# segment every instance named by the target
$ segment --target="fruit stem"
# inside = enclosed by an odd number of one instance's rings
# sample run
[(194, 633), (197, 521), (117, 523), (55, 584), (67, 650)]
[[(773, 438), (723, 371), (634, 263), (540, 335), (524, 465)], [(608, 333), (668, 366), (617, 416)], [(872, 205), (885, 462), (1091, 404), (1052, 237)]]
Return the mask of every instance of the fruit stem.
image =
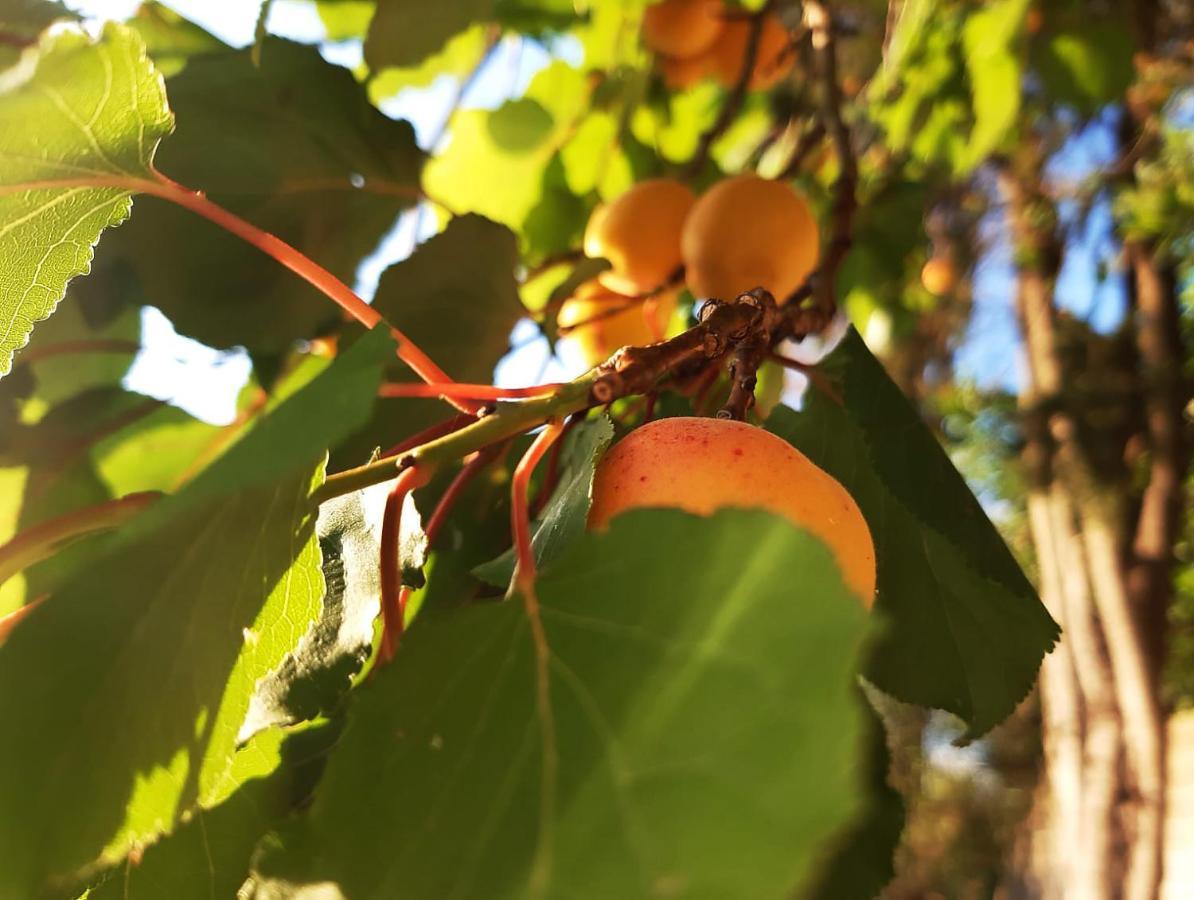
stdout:
[(46, 521), (27, 529), (0, 546), (0, 584), (32, 565), (50, 556), (71, 542), (86, 535), (117, 527), (142, 511), (162, 496), (159, 492), (140, 492), (80, 509)]
[[(368, 329), (383, 323), (383, 317), (337, 277), (286, 242), (207, 199), (203, 193), (192, 190), (155, 171), (151, 179), (122, 174), (104, 175), (95, 174), (75, 179), (54, 179), (4, 185), (0, 188), (0, 194), (72, 187), (108, 187), (155, 196), (173, 203), (203, 217), (266, 254), (310, 284), (342, 308), (349, 315)], [(397, 354), (423, 381), (443, 383), (453, 381), (437, 364), (399, 329), (385, 323), (398, 345)], [(462, 411), (475, 412), (480, 405), (466, 401), (450, 401)]]
[(381, 609), (383, 625), (377, 665), (386, 664), (393, 656), (402, 633), (405, 606), (410, 590), (400, 582), (402, 576), (399, 555), (399, 544), (402, 509), (406, 497), (412, 490), (426, 485), (432, 474), (432, 468), (412, 465), (402, 470), (394, 481), (384, 509), (379, 558), (381, 593)]
[(43, 359), (64, 355), (99, 354), (134, 355), (141, 350), (141, 343), (120, 339), (78, 339), (26, 349), (15, 362), (19, 364), (28, 365)]

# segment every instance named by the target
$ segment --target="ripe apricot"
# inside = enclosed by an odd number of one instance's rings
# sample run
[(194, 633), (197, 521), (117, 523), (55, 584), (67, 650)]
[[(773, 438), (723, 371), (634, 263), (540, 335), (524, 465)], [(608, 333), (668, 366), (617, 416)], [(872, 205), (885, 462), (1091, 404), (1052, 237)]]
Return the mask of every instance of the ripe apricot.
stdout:
[(692, 191), (685, 184), (673, 179), (660, 178), (641, 181), (608, 203), (597, 207), (588, 221), (584, 237), (584, 251), (590, 257), (607, 259), (613, 267), (598, 275), (598, 280), (610, 290), (627, 295), (646, 293), (665, 283), (681, 263), (680, 237), (684, 222), (695, 201)]
[(604, 288), (596, 280), (580, 286), (575, 295), (561, 306), (557, 319), (558, 326), (569, 329), (560, 341), (573, 350), (589, 366), (602, 362), (623, 346), (649, 344), (662, 339), (677, 302), (678, 290), (667, 291), (656, 297), (637, 302)]
[(951, 262), (943, 257), (932, 257), (926, 262), (921, 271), (921, 278), (922, 284), (927, 291), (937, 297), (951, 293), (957, 285), (957, 274)]
[(677, 58), (661, 56), (657, 58), (657, 63), (665, 85), (672, 90), (682, 90), (693, 86), (713, 74), (711, 61), (707, 53), (690, 58)]
[(617, 515), (629, 509), (648, 507), (674, 507), (698, 515), (708, 515), (724, 507), (764, 508), (813, 533), (827, 544), (841, 568), (844, 581), (868, 608), (873, 604), (876, 574), (875, 552), (869, 528), (856, 503), (842, 485), (781, 438), (747, 423), (709, 418), (681, 417), (656, 420), (634, 430), (603, 457), (596, 471), (589, 520), (590, 527), (603, 528)]
[(698, 200), (685, 223), (682, 238), (682, 252), (687, 282), (695, 297), (731, 300), (741, 293), (761, 285), (782, 302), (802, 284), (817, 264), (819, 253), (818, 225), (803, 197), (786, 183), (767, 180), (748, 172), (717, 183)]
[[(778, 17), (773, 14), (766, 14), (762, 23), (753, 68), (747, 84), (749, 90), (767, 90), (779, 82), (793, 68), (795, 56), (790, 47), (791, 36)], [(745, 19), (728, 20), (709, 52), (714, 77), (727, 89), (735, 86), (740, 76), (749, 40), (751, 23)]]
[(642, 23), (642, 34), (644, 42), (654, 53), (675, 58), (690, 58), (705, 52), (723, 31), (722, 6), (720, 0), (663, 0), (648, 7), (644, 13)]

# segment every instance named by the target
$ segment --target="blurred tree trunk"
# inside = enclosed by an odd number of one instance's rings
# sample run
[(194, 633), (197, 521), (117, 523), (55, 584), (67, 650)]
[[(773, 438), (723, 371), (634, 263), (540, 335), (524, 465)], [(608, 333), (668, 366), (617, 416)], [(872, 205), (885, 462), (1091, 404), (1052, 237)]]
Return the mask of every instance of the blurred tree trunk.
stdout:
[[(1132, 268), (1135, 356), (1109, 358), (1089, 351), (1102, 338), (1066, 324), (1054, 301), (1053, 290), (1062, 255), (1054, 208), (1040, 187), (1041, 159), (1031, 151), (1000, 172), (1017, 262), (1017, 308), (1030, 370), (1021, 397), (1026, 441), (1023, 459), (1029, 477), (1028, 514), (1040, 567), (1042, 595), (1064, 630), (1062, 646), (1046, 661), (1041, 677), (1045, 812), (1042, 851), (1032, 854), (1041, 896), (1075, 898), (1121, 897), (1144, 900), (1156, 897), (1161, 880), (1164, 797), (1164, 737), (1158, 677), (1165, 612), (1171, 599), (1173, 549), (1178, 533), (1187, 458), (1182, 419), (1181, 348), (1174, 283), (1161, 272), (1150, 248), (1128, 243), (1124, 252)], [(1124, 454), (1128, 446), (1145, 447), (1147, 480), (1143, 492), (1136, 492)], [(1134, 419), (1140, 423), (1130, 429), (1106, 426)], [(1133, 397), (1139, 397), (1143, 415), (1133, 415)]]

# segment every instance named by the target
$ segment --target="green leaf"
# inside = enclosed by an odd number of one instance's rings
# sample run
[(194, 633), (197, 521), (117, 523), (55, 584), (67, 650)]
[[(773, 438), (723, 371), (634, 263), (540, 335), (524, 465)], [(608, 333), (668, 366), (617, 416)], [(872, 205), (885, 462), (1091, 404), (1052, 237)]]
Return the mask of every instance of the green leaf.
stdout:
[[(242, 741), (268, 727), (313, 719), (334, 709), (370, 655), (380, 603), (380, 537), (389, 485), (383, 484), (322, 503), (316, 528), (322, 559), (322, 571), (326, 588), (320, 617), (281, 664), (257, 683), (240, 736)], [(411, 494), (406, 497), (402, 513), (399, 558), (407, 583), (422, 587), (427, 544)]]
[(488, 381), (497, 360), (507, 351), (510, 331), (524, 312), (518, 296), (515, 272), (518, 261), (516, 236), (506, 228), (473, 214), (454, 218), (443, 232), (426, 241), (407, 259), (387, 269), (380, 278), (374, 306), (436, 360), (452, 377), (465, 381)]
[[(551, 562), (584, 532), (591, 503), (593, 478), (597, 463), (614, 437), (613, 422), (604, 414), (571, 428), (559, 461), (559, 482), (550, 500), (534, 524), (532, 543), (537, 564), (541, 567)], [(499, 588), (507, 588), (514, 574), (515, 558), (512, 548), (501, 556), (474, 569), (477, 577)]]
[(162, 4), (150, 0), (141, 4), (131, 18), (127, 21), (127, 25), (138, 33), (155, 65), (165, 78), (169, 78), (181, 71), (192, 57), (208, 54), (224, 54), (232, 49), (209, 32)]
[(1021, 91), (1021, 53), (1017, 46), (1029, 0), (996, 0), (969, 17), (962, 31), (963, 48), (973, 101), (974, 123), (965, 155), (959, 167), (960, 171), (969, 171), (1014, 135), (1014, 127), (1019, 114)]
[[(358, 265), (390, 230), (401, 211), (417, 201), (420, 158), (410, 124), (388, 119), (369, 104), (365, 89), (346, 71), (323, 60), (317, 48), (270, 38), (262, 47), (260, 67), (253, 64), (249, 50), (193, 57), (169, 85), (171, 103), (178, 117), (178, 130), (157, 160), (163, 172), (286, 241), (351, 285)], [(326, 331), (340, 321), (339, 310), (326, 297), (260, 251), (185, 210), (153, 199), (105, 247), (98, 266), (107, 278), (123, 269), (134, 274), (145, 302), (161, 308), (180, 331), (213, 347), (244, 346), (263, 355), (287, 353), (294, 340)], [(101, 287), (93, 276), (86, 288)]]
[(504, 104), (493, 112), (486, 121), (489, 133), (495, 144), (502, 149), (514, 153), (524, 153), (536, 148), (552, 133), (554, 121), (550, 113), (540, 104), (532, 99), (524, 97)]
[(457, 212), (475, 212), (516, 229), (521, 228), (544, 194), (544, 175), (558, 148), (570, 139), (572, 124), (584, 113), (590, 89), (582, 73), (558, 60), (536, 75), (524, 96), (534, 101), (553, 119), (550, 132), (540, 137), (533, 150), (518, 151), (502, 146), (495, 138), (490, 119), (507, 116), (506, 105), (495, 110), (463, 110), (452, 118), (451, 140), (445, 150), (427, 163), (425, 178), (427, 193)]
[[(89, 179), (152, 177), (152, 160), (159, 141), (172, 129), (172, 119), (161, 83), (136, 35), (122, 26), (109, 24), (95, 43), (79, 32), (64, 31), (44, 37), (36, 53), (30, 54), (0, 82), (0, 221), (5, 223), (0, 229), (0, 377), (9, 372), (15, 352), (25, 345), (36, 323), (47, 318), (62, 299), (68, 281), (89, 270), (94, 246), (105, 228), (125, 221), (132, 205), (129, 188), (85, 185)], [(24, 187), (53, 181), (68, 181), (69, 187)]]
[(396, 95), (404, 88), (429, 86), (441, 75), (463, 78), (481, 63), (490, 45), (485, 26), (477, 25), (458, 34), (450, 40), (441, 51), (426, 58), (421, 64), (411, 67), (388, 67), (370, 77), (368, 84), (369, 95), (374, 103), (378, 104)]
[[(704, 520), (675, 511), (650, 510), (621, 516), (605, 534), (588, 534), (540, 576), (538, 590), (550, 660), (547, 675), (551, 720), (536, 713), (536, 650), (521, 599), (479, 606), (412, 627), (395, 662), (362, 690), (309, 811), (270, 842), (258, 873), (259, 888), (332, 882), (347, 897), (510, 897), (651, 897), (677, 890), (691, 896), (787, 896), (816, 871), (824, 841), (851, 820), (857, 808), (862, 718), (856, 701), (855, 656), (865, 621), (824, 546), (777, 517), (734, 509)], [(544, 746), (559, 765), (545, 769)], [(799, 596), (793, 596), (793, 572), (799, 572)]]
[(26, 897), (71, 878), (92, 861), (113, 862), (131, 847), (176, 827), (183, 813), (227, 798), (245, 773), (235, 766), (237, 737), (256, 681), (279, 663), (318, 614), (323, 590), (309, 491), (322, 480), (321, 458), (328, 446), (367, 418), (384, 361), (393, 354), (393, 343), (381, 329), (345, 353), (321, 375), (282, 404), (216, 462), (178, 492), (155, 505), (115, 535), (104, 554), (72, 578), (15, 630), (0, 651), (0, 718), (24, 738), (0, 746), (0, 842), (7, 850), (0, 876), (0, 895)]
[[(91, 885), (85, 900), (159, 900), (165, 896), (175, 900), (209, 900), (214, 897), (234, 897), (249, 874), (251, 857), (259, 839), (288, 808), (288, 771), (278, 769), (281, 732), (269, 732), (238, 752), (234, 765), (243, 768), (246, 773), (236, 772), (238, 787), (222, 802), (186, 818), (174, 833), (149, 846), (136, 863), (124, 861), (100, 875), (86, 880)], [(271, 773), (263, 778), (256, 773), (263, 769)]]
[(1133, 46), (1130, 28), (1125, 22), (1079, 22), (1034, 46), (1033, 61), (1053, 101), (1072, 106), (1082, 113), (1091, 115), (1105, 105), (1121, 98), (1131, 83), (1134, 75), (1132, 60)]
[(412, 67), (441, 50), (450, 38), (465, 30), (475, 22), (487, 18), (492, 14), (494, 0), (447, 0), (443, 2), (427, 3), (420, 0), (378, 0), (364, 45), (364, 54), (367, 64), (374, 69), (389, 67)]
[(40, 33), (54, 22), (64, 20), (77, 20), (78, 16), (60, 3), (49, 0), (6, 0), (4, 8), (0, 10), (0, 30), (7, 40), (0, 42), (0, 70), (19, 60), (22, 46), (36, 43)]
[(840, 406), (820, 391), (811, 390), (802, 414), (780, 406), (768, 420), (767, 427), (796, 446), (850, 490), (870, 524), (876, 543), (878, 574), (877, 610), (887, 614), (889, 626), (877, 643), (865, 674), (877, 687), (905, 702), (949, 710), (967, 721), (969, 736), (980, 736), (1008, 715), (1032, 687), (1042, 659), (1055, 643), (1060, 632), (979, 503), (916, 412), (853, 330), (819, 368), (840, 383), (845, 405)]

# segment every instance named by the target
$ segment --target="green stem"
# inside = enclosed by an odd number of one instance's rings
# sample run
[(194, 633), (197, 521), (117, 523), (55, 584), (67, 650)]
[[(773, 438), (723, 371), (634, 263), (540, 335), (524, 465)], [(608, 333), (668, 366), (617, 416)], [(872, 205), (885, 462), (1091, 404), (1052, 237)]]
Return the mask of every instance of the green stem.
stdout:
[(445, 436), (437, 438), (398, 456), (382, 459), (331, 476), (313, 494), (314, 500), (318, 503), (394, 478), (401, 469), (415, 462), (436, 466), (457, 460), (497, 442), (525, 432), (554, 418), (560, 418), (592, 406), (591, 389), (597, 378), (597, 371), (593, 371), (565, 385), (552, 395), (524, 401), (498, 404), (497, 411)]

